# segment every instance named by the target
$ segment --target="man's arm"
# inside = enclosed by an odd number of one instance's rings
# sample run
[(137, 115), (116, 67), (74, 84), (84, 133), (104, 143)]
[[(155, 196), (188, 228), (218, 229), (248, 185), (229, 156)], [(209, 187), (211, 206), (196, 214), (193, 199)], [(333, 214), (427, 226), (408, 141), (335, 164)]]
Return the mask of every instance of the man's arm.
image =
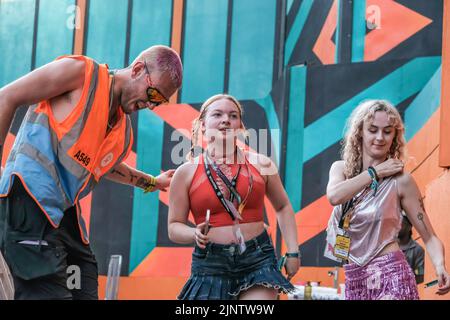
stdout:
[[(123, 162), (113, 168), (112, 171), (105, 176), (107, 179), (115, 182), (132, 186), (140, 188), (146, 190), (151, 184), (151, 175), (147, 174), (132, 167)], [(156, 184), (154, 190), (158, 189), (164, 191), (170, 184), (171, 179), (175, 170), (169, 170), (156, 177)]]
[(20, 106), (31, 105), (35, 104), (41, 101), (53, 98), (62, 94), (76, 89), (83, 85), (84, 79), (84, 62), (77, 60), (68, 58), (52, 62), (33, 71), (0, 89), (0, 145), (3, 147), (8, 131), (15, 113)]

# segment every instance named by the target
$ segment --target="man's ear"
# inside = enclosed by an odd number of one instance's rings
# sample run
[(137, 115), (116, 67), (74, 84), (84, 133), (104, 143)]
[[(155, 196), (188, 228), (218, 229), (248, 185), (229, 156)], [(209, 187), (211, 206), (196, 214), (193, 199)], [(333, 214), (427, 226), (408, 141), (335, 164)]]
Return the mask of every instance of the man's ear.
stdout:
[(132, 78), (136, 78), (141, 75), (141, 73), (145, 72), (145, 66), (143, 62), (141, 61), (137, 61), (132, 65), (131, 76)]

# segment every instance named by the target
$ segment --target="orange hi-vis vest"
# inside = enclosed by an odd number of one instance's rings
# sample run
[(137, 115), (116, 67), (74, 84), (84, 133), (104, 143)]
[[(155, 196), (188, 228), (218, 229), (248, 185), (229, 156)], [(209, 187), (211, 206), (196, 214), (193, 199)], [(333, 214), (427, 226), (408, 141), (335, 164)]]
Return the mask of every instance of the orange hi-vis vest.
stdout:
[(85, 56), (64, 56), (57, 59), (68, 58), (85, 61), (85, 80), (80, 100), (71, 113), (61, 122), (55, 121), (49, 101), (45, 100), (34, 106), (29, 107), (6, 163), (0, 182), (0, 197), (5, 197), (9, 194), (14, 178), (19, 178), (27, 191), (47, 217), (54, 228), (58, 227), (66, 210), (75, 205), (77, 209), (78, 221), (83, 241), (88, 244), (88, 235), (78, 202), (95, 187), (101, 177), (111, 171), (113, 167), (125, 160), (131, 150), (133, 135), (130, 117), (118, 107), (118, 121), (108, 134), (106, 134), (110, 112), (110, 77), (107, 65), (102, 65)]

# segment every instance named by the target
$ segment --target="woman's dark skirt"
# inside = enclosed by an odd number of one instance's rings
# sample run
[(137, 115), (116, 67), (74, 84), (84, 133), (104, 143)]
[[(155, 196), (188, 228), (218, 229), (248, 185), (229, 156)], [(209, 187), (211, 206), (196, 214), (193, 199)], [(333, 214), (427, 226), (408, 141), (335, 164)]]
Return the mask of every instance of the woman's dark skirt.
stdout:
[(271, 240), (266, 231), (265, 231), (258, 236), (246, 242), (246, 249), (243, 254), (239, 254), (239, 248), (237, 244), (224, 245), (212, 243), (208, 243), (205, 249), (201, 249), (196, 245), (192, 255), (192, 262), (191, 275), (178, 297), (181, 300), (234, 300), (238, 299), (240, 293), (254, 286), (262, 286), (275, 289), (280, 293), (291, 293), (296, 289), (281, 273), (277, 268), (277, 261)]

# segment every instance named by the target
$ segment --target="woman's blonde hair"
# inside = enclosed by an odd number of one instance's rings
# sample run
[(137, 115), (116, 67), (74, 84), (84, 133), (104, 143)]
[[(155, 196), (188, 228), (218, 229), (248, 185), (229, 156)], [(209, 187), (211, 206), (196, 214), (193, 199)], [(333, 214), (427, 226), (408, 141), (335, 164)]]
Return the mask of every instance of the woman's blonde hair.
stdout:
[(190, 151), (188, 155), (188, 159), (192, 159), (194, 155), (194, 150), (197, 143), (199, 132), (201, 125), (202, 121), (204, 121), (209, 106), (213, 103), (219, 100), (225, 99), (229, 100), (235, 104), (238, 109), (241, 122), (241, 128), (245, 131), (245, 127), (242, 121), (242, 117), (244, 112), (243, 108), (239, 102), (236, 98), (230, 95), (226, 94), (217, 94), (207, 99), (202, 105), (199, 114), (197, 118), (193, 120), (192, 128), (191, 147)]
[(404, 125), (400, 115), (396, 108), (389, 102), (385, 100), (369, 100), (363, 102), (356, 107), (348, 119), (346, 127), (346, 132), (342, 144), (341, 156), (345, 164), (344, 174), (347, 179), (351, 178), (359, 174), (362, 169), (362, 132), (364, 122), (373, 120), (376, 111), (381, 111), (386, 112), (391, 125), (395, 128), (395, 135), (392, 144), (388, 153), (388, 158), (401, 159), (405, 158), (405, 152)]

